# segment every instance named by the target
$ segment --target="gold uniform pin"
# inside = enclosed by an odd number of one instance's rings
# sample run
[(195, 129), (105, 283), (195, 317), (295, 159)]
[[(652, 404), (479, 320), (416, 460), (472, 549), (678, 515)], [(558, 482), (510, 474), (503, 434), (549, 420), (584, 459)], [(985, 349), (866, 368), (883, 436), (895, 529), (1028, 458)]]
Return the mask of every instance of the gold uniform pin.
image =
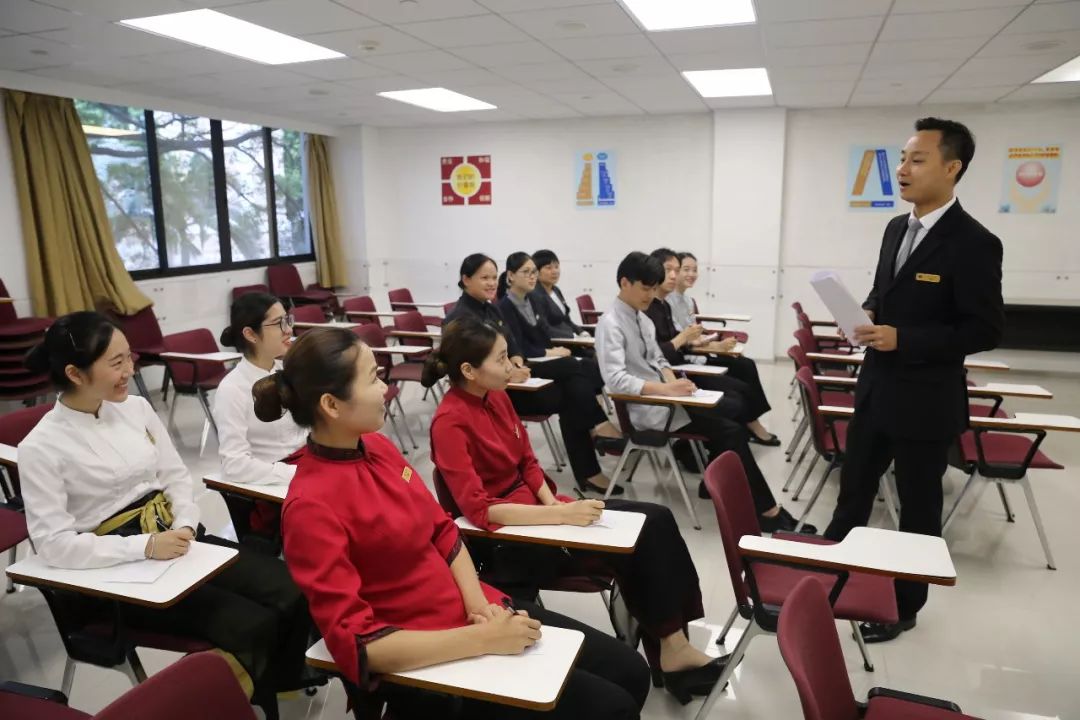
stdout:
[(940, 283), (941, 279), (940, 275), (935, 274), (923, 273), (916, 273), (916, 281), (935, 283)]
[(413, 472), (409, 466), (404, 467), (401, 475), (402, 479), (406, 482), (410, 482)]
[(154, 436), (150, 431), (149, 428), (145, 428), (146, 437), (152, 445), (156, 445), (156, 440)]

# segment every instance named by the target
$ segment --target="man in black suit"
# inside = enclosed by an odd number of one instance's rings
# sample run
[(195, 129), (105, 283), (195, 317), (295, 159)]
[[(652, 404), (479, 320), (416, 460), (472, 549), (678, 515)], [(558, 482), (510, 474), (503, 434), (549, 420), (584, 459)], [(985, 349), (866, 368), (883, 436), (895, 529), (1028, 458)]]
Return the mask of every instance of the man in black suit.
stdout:
[[(867, 524), (882, 476), (893, 462), (901, 507), (900, 530), (941, 536), (943, 497), (941, 482), (950, 446), (968, 426), (969, 409), (963, 362), (966, 355), (995, 348), (1001, 339), (1004, 317), (1001, 289), (1002, 245), (999, 239), (964, 211), (954, 196), (954, 189), (974, 156), (975, 142), (971, 132), (961, 123), (928, 117), (915, 122), (916, 133), (906, 142), (896, 174), (902, 198), (914, 205), (910, 214), (892, 218), (884, 234), (873, 286), (863, 306), (874, 324), (855, 328), (855, 340), (868, 348), (856, 388), (855, 415), (848, 429), (846, 454), (837, 506), (825, 537), (841, 541), (853, 527)], [(926, 584), (897, 581), (898, 624), (865, 623), (861, 628), (866, 642), (889, 641), (915, 625), (916, 614), (927, 601)]]

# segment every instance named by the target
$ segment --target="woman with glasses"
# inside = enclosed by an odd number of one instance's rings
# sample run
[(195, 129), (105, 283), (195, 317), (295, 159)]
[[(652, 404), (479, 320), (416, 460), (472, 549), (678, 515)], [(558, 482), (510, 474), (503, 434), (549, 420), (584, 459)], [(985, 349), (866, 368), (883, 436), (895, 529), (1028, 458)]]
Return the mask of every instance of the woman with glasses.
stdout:
[[(223, 345), (233, 347), (245, 356), (221, 381), (213, 400), (213, 413), (218, 429), (221, 471), (224, 481), (248, 484), (288, 484), (295, 472), (295, 466), (284, 461), (305, 444), (306, 432), (296, 424), (289, 413), (272, 422), (263, 422), (255, 416), (251, 389), (257, 381), (281, 368), (279, 358), (285, 354), (292, 336), (292, 318), (277, 298), (265, 293), (249, 293), (236, 298), (231, 309), (230, 325), (221, 333), (220, 340)], [(271, 553), (277, 548), (280, 511), (276, 505), (256, 503), (248, 519), (252, 534), (272, 541)]]

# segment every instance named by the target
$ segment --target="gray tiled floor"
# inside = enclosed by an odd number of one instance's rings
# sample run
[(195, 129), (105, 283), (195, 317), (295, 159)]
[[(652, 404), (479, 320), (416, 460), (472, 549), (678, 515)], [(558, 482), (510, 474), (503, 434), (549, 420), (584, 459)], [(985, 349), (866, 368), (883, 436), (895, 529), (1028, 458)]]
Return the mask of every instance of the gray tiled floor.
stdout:
[[(1072, 553), (1080, 539), (1080, 527), (1073, 525), (1080, 503), (1080, 447), (1074, 435), (1052, 434), (1045, 443), (1046, 452), (1071, 470), (1032, 472), (1032, 481), (1059, 566), (1056, 572), (1048, 571), (1020, 489), (1010, 491), (1018, 522), (1007, 524), (994, 491), (976, 493), (965, 502), (959, 518), (947, 535), (960, 578), (955, 588), (932, 588), (929, 604), (919, 618), (919, 627), (890, 644), (870, 647), (877, 671), (865, 673), (848, 632), (840, 635), (857, 696), (875, 685), (888, 686), (954, 699), (969, 713), (993, 720), (1080, 719), (1080, 662), (1074, 598), (1080, 590), (1080, 558)], [(55, 687), (59, 685), (65, 655), (47, 609), (37, 591), (29, 590), (0, 597), (0, 677)], [(727, 694), (716, 705), (710, 717), (768, 719), (801, 717), (798, 700), (773, 638), (765, 636), (754, 641)], [(627, 496), (666, 503), (676, 512), (700, 573), (708, 623), (721, 624), (734, 604), (710, 505), (695, 499), (705, 529), (693, 531), (679, 496), (671, 486), (659, 485), (644, 467)], [(1080, 413), (1080, 377), (1013, 373), (987, 380), (1042, 384), (1056, 393), (1054, 401), (1007, 402), (1008, 410)], [(71, 704), (88, 712), (99, 709), (129, 686), (120, 673), (83, 666), (77, 671)], [(197, 457), (201, 416), (194, 400), (182, 397), (177, 419), (182, 453), (196, 477), (217, 466), (213, 439), (205, 457)], [(775, 408), (766, 423), (786, 440), (791, 437), (791, 405), (786, 399), (789, 364), (760, 365)], [(284, 718), (343, 718), (344, 696), (338, 685), (315, 696), (283, 702)], [(609, 630), (600, 600), (592, 596), (551, 594), (544, 599), (549, 607)], [(431, 468), (425, 445), (432, 404), (422, 402), (416, 388), (408, 388), (406, 403), (415, 437), (423, 444), (409, 455), (422, 473)], [(682, 708), (663, 691), (653, 691), (644, 710), (647, 718), (692, 718), (700, 702)], [(780, 449), (754, 448), (777, 497), (788, 468)], [(223, 504), (215, 494), (207, 493), (200, 498), (208, 527), (220, 527), (228, 521)], [(823, 527), (836, 499), (835, 478), (823, 493), (810, 519)], [(148, 672), (157, 671), (174, 658), (167, 653), (144, 652)], [(952, 470), (946, 480), (947, 504), (963, 478)], [(550, 460), (538, 430), (534, 435), (542, 461)], [(554, 476), (566, 490), (570, 481), (565, 472)], [(879, 511), (873, 522), (888, 525), (884, 511)], [(703, 627), (694, 638), (705, 644), (707, 630)], [(786, 501), (796, 515), (804, 504)]]

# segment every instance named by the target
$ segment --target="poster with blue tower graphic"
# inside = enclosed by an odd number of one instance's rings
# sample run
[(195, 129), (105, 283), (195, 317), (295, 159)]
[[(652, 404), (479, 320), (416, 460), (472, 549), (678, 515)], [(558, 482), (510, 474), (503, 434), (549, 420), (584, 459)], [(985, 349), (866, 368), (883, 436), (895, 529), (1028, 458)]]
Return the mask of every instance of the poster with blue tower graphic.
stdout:
[(610, 151), (585, 151), (577, 153), (575, 166), (576, 198), (576, 207), (584, 209), (615, 208), (616, 204), (615, 183), (615, 160), (614, 153)]

